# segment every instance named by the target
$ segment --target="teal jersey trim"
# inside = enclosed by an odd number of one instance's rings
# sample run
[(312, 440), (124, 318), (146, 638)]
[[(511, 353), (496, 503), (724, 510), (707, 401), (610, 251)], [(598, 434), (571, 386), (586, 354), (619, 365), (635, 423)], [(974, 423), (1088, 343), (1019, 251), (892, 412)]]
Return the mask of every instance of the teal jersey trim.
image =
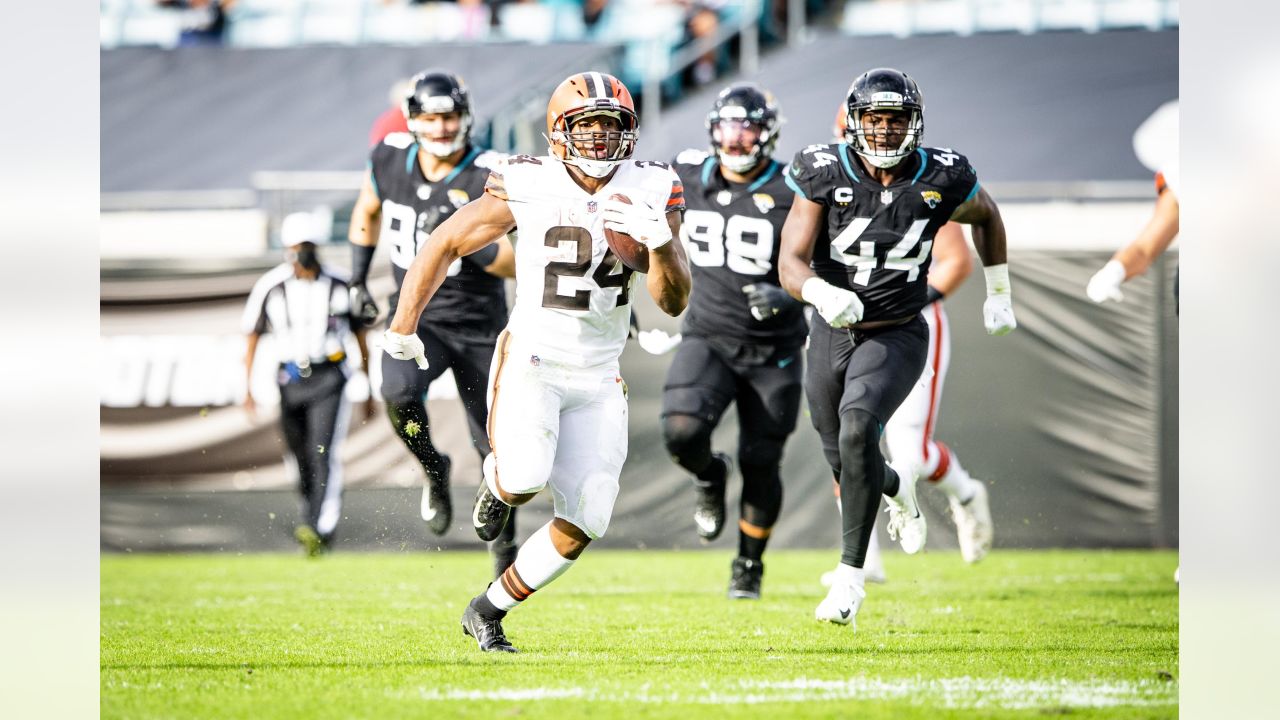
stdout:
[(405, 170), (406, 174), (411, 174), (414, 162), (417, 158), (418, 144), (416, 141), (409, 146), (406, 159)]
[(701, 183), (705, 186), (709, 183), (712, 171), (716, 162), (715, 156), (711, 156), (704, 161), (701, 173)]
[(962, 203), (967, 202), (971, 199), (976, 195), (980, 188), (980, 183), (976, 179), (973, 188)]
[(852, 167), (849, 155), (850, 149), (846, 143), (840, 143), (838, 149), (838, 153), (847, 175), (856, 183), (860, 184), (860, 181)]
[(794, 192), (807, 200), (810, 199), (806, 194), (793, 179), (788, 172), (784, 177), (785, 182)]
[(480, 148), (473, 146), (471, 150), (457, 166), (446, 176), (442, 182), (446, 185), (456, 178), (481, 152)]
[(747, 188), (747, 192), (753, 192), (762, 186), (776, 174), (781, 164), (774, 160), (770, 160), (770, 165), (763, 174), (759, 177)]
[(927, 160), (927, 155), (923, 149), (919, 148), (916, 150), (920, 157), (920, 167), (911, 182), (913, 186), (920, 177), (921, 177), (927, 166), (928, 158)]

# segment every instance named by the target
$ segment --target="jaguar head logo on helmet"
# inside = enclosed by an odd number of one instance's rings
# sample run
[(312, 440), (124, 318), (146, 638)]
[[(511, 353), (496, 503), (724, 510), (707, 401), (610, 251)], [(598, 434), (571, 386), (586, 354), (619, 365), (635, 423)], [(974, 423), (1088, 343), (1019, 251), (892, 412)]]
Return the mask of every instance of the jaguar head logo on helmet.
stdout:
[(413, 77), (411, 88), (404, 98), (401, 106), (409, 129), (424, 150), (434, 156), (444, 158), (456, 153), (467, 145), (473, 123), (473, 117), (469, 93), (460, 76), (440, 70), (426, 70)]
[(555, 89), (548, 104), (546, 137), (550, 154), (566, 164), (577, 168), (590, 177), (599, 179), (607, 176), (622, 162), (632, 157), (638, 137), (638, 119), (631, 94), (622, 82), (610, 74), (590, 71), (570, 76)]
[(854, 151), (872, 165), (879, 168), (889, 168), (898, 164), (920, 146), (924, 128), (924, 98), (915, 81), (906, 74), (892, 68), (877, 68), (868, 71), (856, 78), (850, 87), (846, 99), (847, 117), (844, 138)]
[(723, 167), (735, 173), (747, 173), (771, 156), (778, 140), (782, 120), (772, 94), (751, 83), (738, 83), (725, 88), (719, 93), (705, 122), (711, 141), (711, 148)]

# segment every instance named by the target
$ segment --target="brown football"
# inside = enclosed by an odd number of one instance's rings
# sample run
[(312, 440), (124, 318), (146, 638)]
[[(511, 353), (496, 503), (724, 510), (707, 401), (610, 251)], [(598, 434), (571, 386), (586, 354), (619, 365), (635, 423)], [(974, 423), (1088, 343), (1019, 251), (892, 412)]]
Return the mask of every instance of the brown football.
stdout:
[[(649, 258), (648, 249), (629, 235), (606, 227), (604, 231), (607, 243), (614, 254), (628, 267), (641, 273), (647, 273), (649, 269)], [(619, 193), (612, 194), (609, 199), (628, 204), (633, 204), (629, 197)]]

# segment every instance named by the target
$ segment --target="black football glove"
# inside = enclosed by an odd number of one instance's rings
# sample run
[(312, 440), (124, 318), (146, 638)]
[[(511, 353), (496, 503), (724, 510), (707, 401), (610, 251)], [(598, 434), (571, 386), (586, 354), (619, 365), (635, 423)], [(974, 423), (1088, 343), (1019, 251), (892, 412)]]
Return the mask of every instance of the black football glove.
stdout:
[(759, 321), (766, 321), (797, 302), (783, 289), (779, 286), (767, 283), (754, 283), (743, 286), (742, 291), (746, 294), (752, 316)]
[(380, 310), (364, 284), (352, 284), (349, 290), (352, 315), (363, 327), (372, 327), (377, 321)]

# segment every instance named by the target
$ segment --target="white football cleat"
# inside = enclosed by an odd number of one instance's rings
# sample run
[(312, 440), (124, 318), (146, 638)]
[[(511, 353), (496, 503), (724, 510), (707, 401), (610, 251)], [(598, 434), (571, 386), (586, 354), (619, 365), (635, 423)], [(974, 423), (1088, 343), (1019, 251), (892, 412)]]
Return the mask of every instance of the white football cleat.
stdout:
[(842, 582), (835, 582), (830, 588), (827, 595), (814, 611), (815, 620), (842, 625), (850, 625), (852, 629), (856, 630), (856, 615), (866, 595), (865, 590), (850, 583)]
[(963, 504), (955, 497), (950, 498), (951, 511), (957, 528), (959, 545), (963, 559), (969, 563), (975, 563), (985, 557), (991, 548), (993, 540), (993, 525), (990, 512), (987, 490), (982, 482), (974, 479), (974, 494), (967, 503)]
[(891, 540), (898, 540), (904, 552), (912, 554), (918, 553), (925, 545), (927, 530), (926, 520), (916, 501), (916, 481), (913, 475), (899, 475), (900, 483), (897, 497), (884, 496), (887, 504), (886, 512), (891, 516), (886, 528)]

